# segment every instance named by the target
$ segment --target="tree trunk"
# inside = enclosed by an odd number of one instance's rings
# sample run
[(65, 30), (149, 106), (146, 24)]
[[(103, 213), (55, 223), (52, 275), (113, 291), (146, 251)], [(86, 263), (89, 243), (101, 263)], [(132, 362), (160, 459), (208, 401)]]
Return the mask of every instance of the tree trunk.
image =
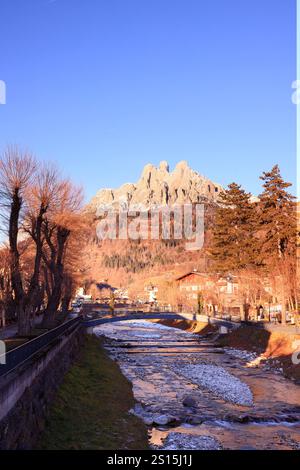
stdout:
[(239, 310), (240, 308), (240, 313), (241, 321), (245, 321), (246, 319), (246, 314), (245, 310), (244, 305), (240, 305)]
[(1, 321), (2, 327), (5, 327), (6, 325), (6, 319), (5, 310), (3, 306), (1, 309)]
[(9, 235), (10, 255), (11, 279), (17, 311), (18, 327), (18, 334), (21, 336), (26, 336), (30, 330), (30, 323), (24, 308), (24, 292), (20, 267), (20, 257), (18, 249), (18, 242), (19, 220), (22, 203), (22, 200), (19, 194), (19, 190), (17, 188), (12, 199), (11, 209), (9, 223)]
[(43, 326), (47, 328), (52, 326), (53, 321), (54, 321), (57, 314), (57, 310), (58, 310), (61, 298), (61, 282), (57, 281), (59, 282), (55, 282), (55, 285), (50, 297), (48, 303), (44, 317), (43, 322)]
[(67, 312), (69, 308), (71, 301), (71, 296), (67, 294), (63, 297), (62, 304), (62, 310), (63, 312)]
[(214, 303), (213, 306), (212, 317), (215, 318), (216, 312), (216, 307)]
[(24, 306), (20, 305), (19, 304), (17, 312), (18, 316), (18, 336), (22, 337), (26, 337), (30, 334), (31, 330), (30, 315), (30, 310), (22, 307)]
[(43, 326), (50, 327), (54, 320), (61, 300), (62, 294), (62, 289), (64, 277), (64, 266), (63, 261), (65, 248), (66, 244), (70, 231), (62, 227), (58, 227), (57, 232), (57, 248), (53, 245), (49, 237), (46, 237), (49, 247), (51, 251), (51, 261), (48, 265), (52, 275), (53, 281), (53, 288), (50, 296), (48, 300), (48, 303), (43, 321)]
[(284, 298), (281, 303), (282, 305), (282, 314), (281, 321), (282, 325), (286, 325), (286, 304)]

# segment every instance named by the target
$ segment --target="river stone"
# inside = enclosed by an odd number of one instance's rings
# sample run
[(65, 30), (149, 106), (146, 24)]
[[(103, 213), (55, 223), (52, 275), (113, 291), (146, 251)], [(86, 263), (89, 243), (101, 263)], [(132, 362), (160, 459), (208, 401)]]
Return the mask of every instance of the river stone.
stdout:
[(142, 418), (144, 422), (147, 426), (156, 425), (160, 425), (162, 426), (167, 425), (171, 427), (179, 426), (178, 425), (182, 422), (179, 418), (172, 416), (161, 415), (157, 417), (149, 415), (150, 416), (142, 416)]
[(195, 416), (188, 416), (185, 421), (187, 424), (194, 425), (198, 425), (202, 424), (204, 420), (202, 418)]
[(154, 420), (153, 417), (144, 417), (143, 419), (144, 423), (148, 426), (152, 426), (150, 425), (154, 424)]
[(183, 402), (182, 402), (185, 407), (196, 407), (197, 405), (196, 401), (193, 397), (189, 396), (186, 396), (183, 400)]
[(181, 421), (178, 417), (170, 416), (170, 421), (169, 419), (168, 425), (171, 427), (175, 427), (179, 425), (180, 425)]
[(145, 424), (149, 425), (153, 424), (154, 425), (165, 426), (167, 425), (171, 427), (175, 427), (179, 425), (183, 421), (178, 418), (178, 417), (163, 415), (161, 415), (157, 417), (148, 417), (144, 418), (144, 420)]
[(238, 422), (243, 423), (249, 423), (250, 419), (251, 419), (249, 415), (242, 415), (238, 416)]
[(191, 435), (183, 433), (177, 432), (170, 432), (165, 440), (164, 439), (162, 450), (220, 450), (222, 449), (221, 445), (218, 440), (210, 436), (203, 436)]
[(137, 403), (134, 408), (130, 410), (130, 412), (144, 421), (144, 422), (147, 426), (156, 425), (164, 425), (168, 424), (170, 418), (166, 415), (162, 414), (163, 415), (155, 415), (147, 412), (140, 403)]
[(153, 422), (154, 424), (161, 425), (166, 425), (168, 422), (169, 421), (168, 416), (164, 415), (159, 415), (161, 416), (154, 417)]
[(224, 419), (226, 421), (237, 423), (246, 423), (250, 422), (250, 415), (236, 415), (232, 414), (228, 413), (230, 414), (225, 414)]

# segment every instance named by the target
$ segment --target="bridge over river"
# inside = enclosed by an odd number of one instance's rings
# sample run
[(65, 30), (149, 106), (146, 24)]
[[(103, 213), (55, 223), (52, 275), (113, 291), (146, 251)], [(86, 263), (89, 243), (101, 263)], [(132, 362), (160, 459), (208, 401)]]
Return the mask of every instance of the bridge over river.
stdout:
[(242, 325), (252, 326), (258, 328), (262, 328), (270, 332), (275, 331), (279, 333), (290, 334), (300, 334), (300, 327), (295, 325), (289, 325), (274, 324), (263, 321), (258, 322), (250, 321), (235, 321), (222, 318), (210, 317), (206, 315), (186, 312), (158, 311), (145, 312), (143, 311), (134, 311), (123, 306), (125, 305), (120, 305), (112, 315), (106, 306), (106, 308), (100, 307), (96, 304), (84, 304), (83, 325), (89, 329), (108, 323), (113, 323), (122, 321), (143, 320), (182, 320), (193, 321), (215, 325), (220, 328), (221, 332), (225, 333), (231, 330), (238, 328)]
[(151, 312), (147, 313), (143, 312), (139, 312), (121, 311), (111, 314), (106, 311), (91, 311), (89, 315), (94, 314), (92, 318), (85, 318), (82, 322), (85, 327), (90, 331), (94, 328), (103, 324), (127, 321), (140, 320), (181, 320), (196, 321), (198, 322), (214, 324), (221, 328), (232, 329), (239, 327), (240, 324), (224, 320), (212, 318), (204, 315), (189, 313), (165, 312)]

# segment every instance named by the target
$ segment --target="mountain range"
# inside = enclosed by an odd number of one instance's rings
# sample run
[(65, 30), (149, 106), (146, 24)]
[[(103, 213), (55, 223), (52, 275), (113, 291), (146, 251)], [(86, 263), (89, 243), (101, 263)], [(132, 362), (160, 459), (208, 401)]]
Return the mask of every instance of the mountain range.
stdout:
[(162, 161), (157, 168), (152, 164), (147, 164), (143, 170), (140, 179), (135, 183), (127, 183), (116, 189), (100, 189), (91, 200), (87, 207), (88, 211), (95, 212), (101, 208), (125, 209), (138, 210), (168, 205), (208, 202), (216, 202), (220, 193), (223, 189), (221, 185), (212, 181), (190, 168), (186, 161), (180, 161), (171, 172), (169, 166), (166, 161)]

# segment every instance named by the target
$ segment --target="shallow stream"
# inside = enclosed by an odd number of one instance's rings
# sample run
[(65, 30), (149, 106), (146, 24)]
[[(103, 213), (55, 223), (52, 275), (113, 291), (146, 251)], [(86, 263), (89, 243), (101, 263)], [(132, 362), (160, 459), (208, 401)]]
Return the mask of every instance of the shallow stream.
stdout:
[(117, 361), (124, 375), (131, 381), (137, 405), (132, 412), (141, 417), (149, 427), (149, 438), (152, 448), (174, 449), (300, 449), (300, 387), (276, 372), (267, 371), (260, 367), (250, 367), (244, 359), (235, 357), (217, 346), (211, 337), (204, 337), (155, 323), (140, 321), (127, 321), (98, 326), (94, 333), (105, 337), (105, 344), (110, 356)]

